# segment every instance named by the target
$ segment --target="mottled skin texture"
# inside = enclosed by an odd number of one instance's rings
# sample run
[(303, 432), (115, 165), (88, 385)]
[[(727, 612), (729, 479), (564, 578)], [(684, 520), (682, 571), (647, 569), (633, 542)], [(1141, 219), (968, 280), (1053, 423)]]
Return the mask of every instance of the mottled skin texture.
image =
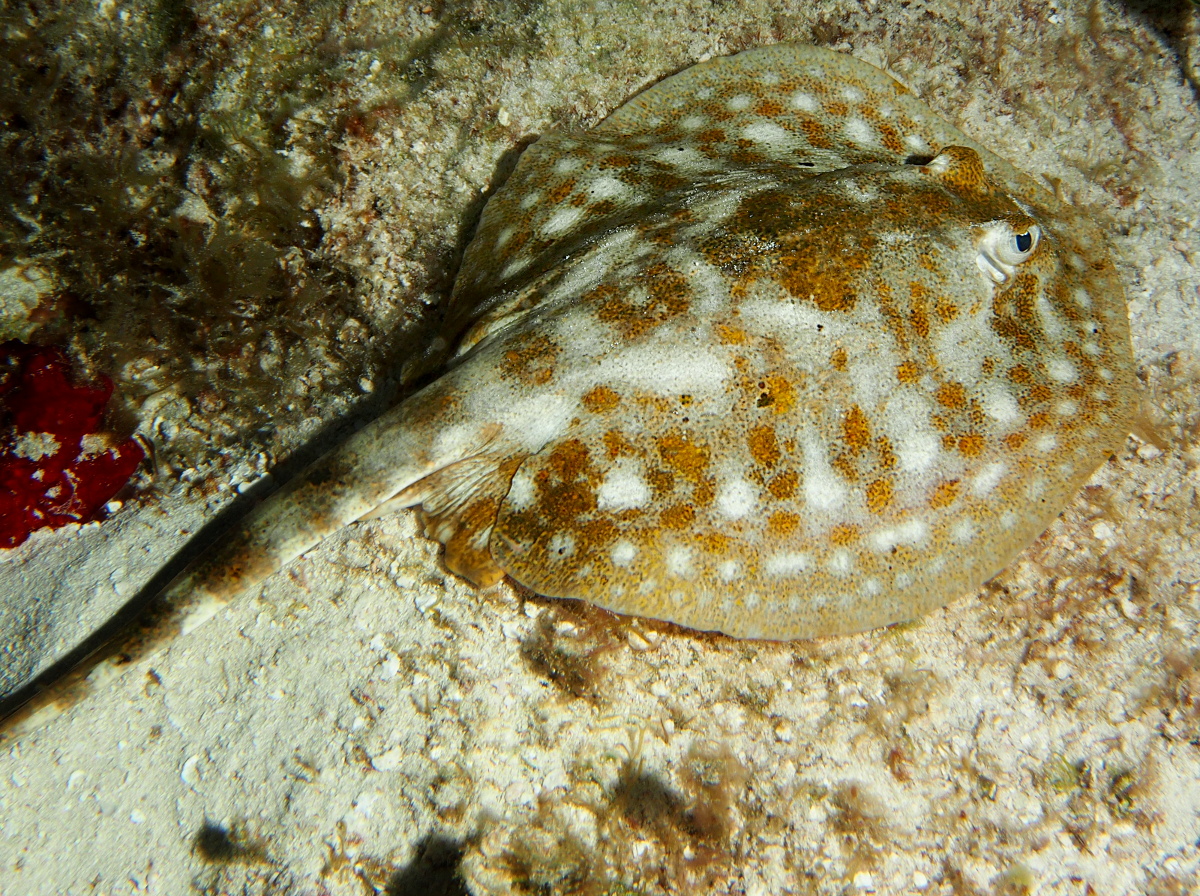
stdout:
[[(446, 566), (481, 585), (508, 576), (536, 591), (742, 637), (788, 639), (856, 631), (911, 618), (983, 583), (1040, 533), (1127, 432), (1134, 393), (1125, 301), (1097, 229), (1028, 178), (940, 119), (886, 74), (847, 55), (782, 45), (698, 65), (645, 91), (588, 133), (547, 135), (530, 148), (484, 212), (451, 299), (447, 337), (461, 346), (445, 376), (363, 431), (258, 510), (242, 531), (161, 597), (135, 643), (118, 641), (75, 677), (85, 685), (193, 624), (343, 524), (399, 506), (421, 506), (428, 534), (446, 545)], [(71, 703), (61, 685), (38, 705)]]
[[(647, 90), (586, 135), (549, 135), (533, 146), (485, 212), (453, 296), (457, 315), (488, 317), (469, 333), (468, 421), (488, 407), (518, 453), (535, 448), (508, 482), (480, 490), (471, 551), (448, 550), (447, 563), (476, 579), (507, 573), (534, 590), (743, 637), (796, 638), (864, 629), (912, 617), (982, 583), (1039, 533), (1128, 430), (1133, 377), (1123, 297), (1096, 231), (1015, 170), (942, 122), (887, 75), (847, 56), (778, 46), (696, 66)], [(524, 416), (554, 419), (529, 440), (520, 433)], [(1028, 254), (1018, 251), (1017, 235), (1031, 234)]]

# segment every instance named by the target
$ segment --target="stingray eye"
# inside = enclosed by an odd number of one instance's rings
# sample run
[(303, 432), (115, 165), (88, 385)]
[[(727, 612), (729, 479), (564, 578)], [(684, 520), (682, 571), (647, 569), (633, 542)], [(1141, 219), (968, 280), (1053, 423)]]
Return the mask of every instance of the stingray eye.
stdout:
[(1036, 224), (1032, 224), (1023, 229), (1014, 231), (1011, 225), (1006, 225), (1009, 231), (1008, 238), (998, 242), (996, 248), (999, 259), (1010, 265), (1019, 264), (1031, 256), (1038, 244), (1040, 237), (1040, 229)]
[(1041, 231), (1038, 225), (1026, 219), (1016, 226), (1005, 220), (988, 226), (978, 241), (979, 251), (977, 263), (981, 270), (996, 283), (1003, 283), (1014, 271), (1015, 267), (1029, 259), (1036, 250), (1041, 238)]

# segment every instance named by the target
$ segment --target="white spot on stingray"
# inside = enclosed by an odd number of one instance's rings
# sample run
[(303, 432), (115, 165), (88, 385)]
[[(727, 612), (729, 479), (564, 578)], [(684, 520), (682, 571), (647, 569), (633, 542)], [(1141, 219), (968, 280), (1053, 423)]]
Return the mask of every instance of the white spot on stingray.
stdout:
[(573, 227), (584, 215), (584, 208), (568, 206), (559, 209), (543, 224), (542, 230), (546, 235), (557, 236)]
[(1058, 314), (1044, 293), (1039, 293), (1035, 301), (1035, 306), (1043, 328), (1048, 336), (1056, 342), (1061, 342), (1067, 335), (1067, 325)]
[(575, 545), (575, 540), (572, 534), (565, 532), (556, 532), (551, 537), (548, 543), (548, 549), (551, 554), (564, 557), (569, 557), (574, 553)]
[[(902, 472), (922, 472), (928, 470), (938, 459), (940, 452), (940, 438), (930, 422), (930, 417), (934, 411), (929, 400), (914, 388), (906, 387), (897, 390), (887, 397), (881, 416), (881, 424), (894, 445)], [(890, 359), (879, 364), (874, 361), (870, 364), (861, 365), (865, 373), (871, 374), (877, 383), (884, 384), (889, 380), (883, 373), (890, 363)], [(859, 403), (868, 408), (874, 403), (867, 393), (858, 394)]]
[(786, 141), (790, 136), (787, 131), (775, 123), (768, 121), (760, 121), (746, 125), (741, 132), (744, 138), (760, 144), (776, 144)]
[(754, 509), (757, 503), (757, 496), (754, 487), (747, 481), (739, 477), (727, 481), (722, 484), (716, 496), (716, 506), (719, 513), (727, 519), (741, 519)]
[(820, 311), (813, 302), (780, 301), (777, 295), (752, 292), (750, 297), (741, 303), (740, 308), (745, 326), (759, 329), (764, 332), (776, 332), (779, 338), (787, 338), (795, 351), (813, 350), (819, 345), (850, 338), (859, 332), (848, 318)]
[(719, 225), (737, 212), (746, 195), (745, 191), (730, 188), (719, 191), (714, 191), (713, 195), (705, 196), (696, 200), (691, 206), (691, 211), (696, 218), (712, 225)]
[(810, 94), (802, 91), (799, 91), (792, 94), (789, 100), (789, 104), (794, 108), (801, 111), (812, 113), (818, 111), (819, 104), (816, 98)]
[(853, 558), (849, 551), (842, 549), (834, 552), (830, 557), (827, 564), (829, 569), (835, 574), (840, 576), (844, 576), (850, 573), (853, 568)]
[(879, 552), (886, 552), (901, 544), (918, 544), (924, 540), (928, 532), (927, 524), (919, 520), (913, 519), (896, 526), (877, 530), (871, 534), (870, 538), (873, 545)]
[(1007, 471), (1006, 465), (1000, 462), (994, 462), (984, 467), (971, 481), (971, 493), (977, 497), (983, 497), (990, 493), (999, 483)]
[(628, 185), (617, 179), (609, 176), (600, 176), (588, 182), (586, 188), (590, 199), (594, 201), (610, 199), (620, 197), (628, 193), (630, 189)]
[(711, 99), (714, 94), (714, 89), (710, 86), (700, 88), (695, 92), (696, 99), (705, 100)]
[(526, 268), (533, 259), (526, 255), (520, 255), (513, 259), (500, 273), (500, 280), (508, 279)]
[(1097, 368), (1097, 376), (1106, 381), (1111, 381), (1114, 375), (1112, 371), (1106, 368)]
[(606, 475), (597, 492), (597, 508), (603, 511), (617, 511), (643, 507), (650, 501), (650, 489), (640, 472), (635, 466), (636, 462), (628, 458), (622, 458)]
[(845, 100), (852, 103), (857, 103), (863, 100), (865, 97), (864, 93), (858, 88), (852, 85), (845, 85), (842, 90), (842, 95)]
[(737, 580), (741, 574), (741, 564), (734, 560), (724, 560), (718, 567), (718, 574), (722, 581), (726, 583), (731, 583)]
[(701, 170), (708, 167), (712, 164), (693, 147), (676, 144), (667, 146), (653, 155), (655, 160), (685, 172)]
[(730, 373), (726, 356), (718, 346), (695, 343), (680, 345), (678, 335), (669, 332), (658, 338), (647, 339), (618, 353), (611, 354), (589, 368), (578, 369), (572, 372), (582, 381), (596, 383), (601, 382), (611, 386), (625, 385), (643, 389), (652, 394), (669, 395), (691, 394), (698, 397), (713, 396), (723, 392)]
[(829, 463), (823, 445), (810, 428), (802, 435), (805, 463), (804, 489), (806, 500), (809, 506), (824, 511), (842, 509), (845, 503), (847, 491), (845, 484)]
[(981, 404), (984, 411), (987, 415), (998, 422), (1005, 424), (1012, 424), (1021, 418), (1021, 413), (1015, 396), (1001, 385), (994, 383), (989, 383), (984, 387)]
[(1034, 442), (1034, 449), (1041, 453), (1048, 453), (1058, 446), (1058, 438), (1052, 433), (1047, 433), (1038, 437)]
[(930, 152), (930, 146), (924, 138), (918, 135), (906, 135), (904, 139), (905, 144), (911, 148), (919, 152), (924, 153)]
[(1058, 382), (1065, 383), (1073, 382), (1078, 377), (1078, 372), (1074, 364), (1070, 361), (1064, 358), (1053, 358), (1047, 364), (1047, 371), (1050, 377)]
[(753, 97), (746, 95), (738, 95), (731, 98), (727, 104), (730, 109), (734, 111), (743, 111), (749, 108), (753, 103)]
[[(640, 236), (634, 229), (622, 229), (613, 232), (599, 241), (573, 265), (569, 268), (558, 284), (547, 294), (547, 306), (553, 302), (568, 306), (576, 304), (577, 297), (595, 286), (634, 250), (629, 243)], [(578, 357), (588, 352), (591, 347), (581, 340), (581, 336), (594, 333), (597, 337), (601, 336), (600, 328), (594, 318), (588, 319), (586, 329), (581, 333), (581, 322), (577, 316), (561, 315), (555, 328), (557, 336), (572, 346)], [(602, 348), (597, 344), (594, 349), (598, 351)]]
[(619, 567), (627, 567), (635, 557), (637, 553), (637, 549), (632, 543), (623, 539), (616, 542), (611, 548), (610, 555), (613, 564)]
[(758, 78), (759, 83), (768, 86), (774, 86), (780, 83), (781, 79), (780, 74), (774, 71), (765, 71), (760, 74)]
[(536, 493), (532, 473), (521, 467), (512, 478), (506, 500), (509, 506), (518, 511), (530, 508), (535, 503)]
[(910, 573), (904, 572), (898, 572), (894, 578), (894, 586), (898, 589), (902, 590), (909, 587), (913, 581), (913, 577)]
[(668, 572), (675, 576), (680, 577), (690, 576), (693, 571), (691, 549), (685, 546), (673, 546), (667, 551), (666, 563)]
[(953, 524), (950, 528), (950, 536), (953, 541), (959, 544), (968, 544), (974, 539), (976, 532), (976, 528), (974, 522), (969, 520), (961, 520)]
[(495, 249), (502, 249), (515, 233), (515, 228), (511, 226), (503, 228), (497, 236), (495, 244)]
[(533, 190), (524, 196), (519, 204), (521, 209), (526, 210), (540, 203), (542, 199), (542, 192), (538, 190)]
[(809, 559), (804, 553), (796, 552), (786, 552), (776, 554), (768, 558), (764, 566), (766, 574), (776, 577), (784, 577), (793, 576), (804, 571), (808, 567)]
[(553, 166), (554, 173), (561, 175), (573, 173), (581, 167), (581, 160), (572, 156), (565, 156), (558, 159)]
[(1045, 492), (1046, 482), (1044, 477), (1038, 476), (1031, 479), (1027, 487), (1026, 493), (1029, 498), (1036, 500), (1041, 498)]
[(867, 578), (862, 585), (862, 591), (867, 595), (873, 597), (881, 593), (882, 589), (882, 584), (877, 578)]
[(1074, 291), (1073, 298), (1078, 306), (1085, 309), (1090, 309), (1092, 306), (1092, 298), (1085, 288), (1080, 287)]
[(877, 142), (877, 136), (873, 127), (866, 120), (859, 118), (849, 118), (846, 122), (844, 128), (847, 135), (853, 142), (863, 145), (869, 145)]
[(467, 410), (476, 414), (478, 419), (484, 419), (486, 414), (490, 414), (492, 419), (513, 433), (523, 446), (534, 452), (541, 451), (550, 440), (563, 434), (571, 420), (578, 415), (578, 400), (564, 395), (537, 393), (524, 395), (514, 394), (502, 410), (493, 407), (494, 394), (484, 391), (467, 403)]
[(708, 122), (705, 116), (697, 114), (690, 114), (679, 121), (680, 126), (686, 130), (694, 130), (703, 126)]
[(939, 439), (930, 427), (922, 426), (918, 428), (914, 426), (899, 432), (895, 441), (897, 455), (902, 470), (906, 472), (921, 472), (927, 470), (935, 463), (941, 450)]
[(846, 181), (843, 185), (845, 195), (852, 200), (861, 203), (869, 203), (874, 201), (877, 197), (877, 192), (865, 184), (861, 184), (855, 181)]
[(1013, 528), (1019, 518), (1017, 514), (1011, 510), (1009, 510), (1000, 515), (999, 521), (1001, 528), (1007, 530)]
[(1073, 400), (1067, 399), (1056, 405), (1054, 409), (1057, 414), (1064, 416), (1075, 415), (1078, 411), (1078, 404)]
[(1084, 352), (1088, 355), (1094, 357), (1098, 356), (1101, 352), (1101, 348), (1098, 343), (1091, 341), (1084, 342), (1082, 347)]
[(729, 298), (728, 282), (720, 270), (707, 262), (692, 249), (677, 247), (667, 253), (667, 261), (678, 270), (683, 271), (688, 278), (693, 292), (692, 308), (696, 314), (701, 316), (718, 314), (727, 307)]
[[(752, 591), (734, 598), (733, 605), (736, 607), (753, 612), (762, 604), (761, 596), (757, 592)], [(725, 604), (728, 608), (728, 603)]]

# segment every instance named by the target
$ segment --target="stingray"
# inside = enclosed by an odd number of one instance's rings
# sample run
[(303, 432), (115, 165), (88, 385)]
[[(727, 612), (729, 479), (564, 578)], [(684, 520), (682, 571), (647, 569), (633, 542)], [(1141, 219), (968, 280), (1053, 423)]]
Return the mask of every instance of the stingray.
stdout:
[(587, 132), (547, 134), (527, 149), (506, 184), (487, 203), (449, 301), (445, 342), (457, 350), (442, 376), (367, 426), (276, 493), (154, 599), (138, 623), (40, 693), (13, 722), (22, 730), (51, 718), (111, 677), (200, 623), (338, 529), (366, 517), (415, 506), (450, 570), (483, 587), (507, 577), (542, 595), (581, 599), (612, 610), (744, 638), (799, 639), (865, 630), (916, 617), (980, 586), (1042, 532), (1128, 433), (1135, 391), (1125, 299), (1098, 227), (1021, 172), (940, 118), (889, 75), (846, 54), (780, 44), (698, 64), (647, 89)]

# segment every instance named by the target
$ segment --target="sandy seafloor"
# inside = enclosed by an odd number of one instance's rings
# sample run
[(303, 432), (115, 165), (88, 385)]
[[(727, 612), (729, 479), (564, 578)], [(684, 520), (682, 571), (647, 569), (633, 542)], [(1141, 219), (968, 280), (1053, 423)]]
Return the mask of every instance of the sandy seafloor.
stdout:
[[(353, 272), (360, 318), (402, 331), (409, 306), (436, 305), (448, 289), (434, 274), (513, 146), (553, 127), (591, 124), (639, 89), (695, 60), (781, 40), (815, 41), (886, 67), (950, 121), (1094, 213), (1125, 282), (1144, 400), (1137, 431), (1040, 540), (986, 587), (911, 625), (819, 642), (775, 645), (711, 638), (520, 595), (505, 584), (479, 594), (443, 570), (411, 513), (354, 526), (290, 566), (263, 588), (63, 717), (0, 752), (0, 894), (702, 893), (1179, 894), (1200, 891), (1200, 448), (1200, 148), (1198, 12), (1185, 3), (1144, 8), (1111, 2), (959, 2), (410, 4), (347, 2), (322, 36), (323, 51), (354, 58), (338, 95), (387, 112), (345, 128), (337, 147), (338, 184), (315, 209), (325, 233), (319, 248)], [(98, 624), (241, 485), (263, 475), (263, 458), (239, 456), (235, 438), (222, 467), (196, 448), (196, 468), (100, 524), (37, 535), (0, 564), (7, 676), (21, 677)], [(316, 383), (307, 420), (280, 430), (274, 456), (284, 457), (350, 405)], [(113, 1), (87, 6), (86, 27), (119, 43), (140, 20)], [(274, 31), (299, 30), (300, 13), (255, 5), (256, 66)], [(244, 39), (246, 7), (195, 3), (208, 28)], [(389, 95), (387, 53), (404, 54), (421, 88)], [(158, 403), (151, 440), (188, 424), (186, 403)], [(320, 119), (320, 95), (293, 115)]]

